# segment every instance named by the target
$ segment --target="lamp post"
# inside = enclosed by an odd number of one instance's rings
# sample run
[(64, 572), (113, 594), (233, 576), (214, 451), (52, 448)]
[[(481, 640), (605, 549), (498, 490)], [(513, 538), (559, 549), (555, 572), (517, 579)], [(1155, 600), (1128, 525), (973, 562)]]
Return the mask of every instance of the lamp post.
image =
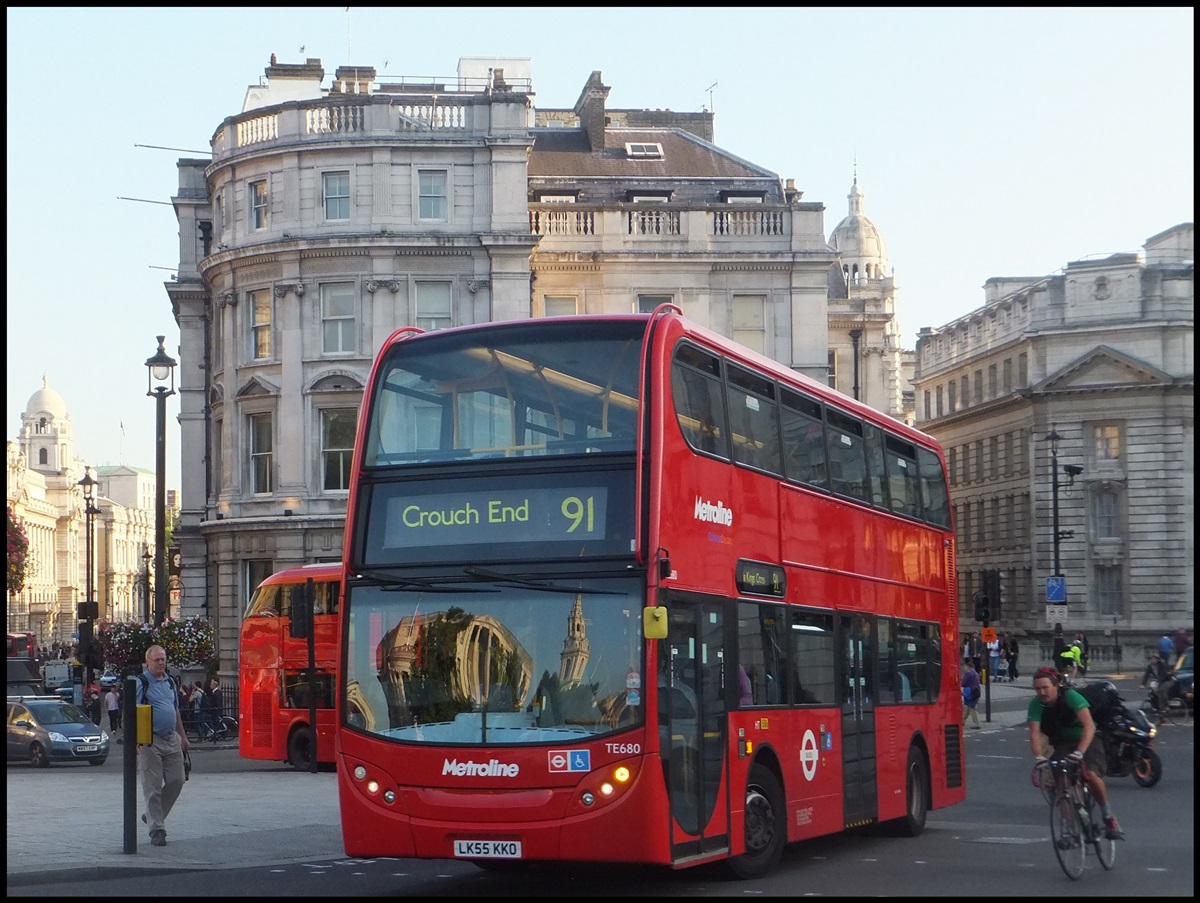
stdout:
[(164, 344), (165, 336), (157, 336), (158, 346), (156, 353), (145, 362), (148, 372), (148, 395), (156, 400), (156, 490), (154, 570), (154, 624), (159, 627), (165, 618), (168, 608), (167, 585), (167, 570), (163, 562), (166, 544), (165, 527), (166, 490), (165, 485), (166, 399), (175, 393), (174, 375), (177, 362), (165, 352)]
[(152, 556), (147, 546), (142, 557), (144, 568), (141, 607), (142, 618), (144, 623), (149, 623), (151, 619), (150, 609), (151, 591), (151, 585), (150, 580)]
[[(1053, 540), (1053, 576), (1062, 577), (1060, 558), (1060, 544), (1062, 539), (1072, 538), (1074, 534), (1073, 530), (1060, 530), (1058, 449), (1062, 436), (1058, 433), (1053, 425), (1051, 431), (1045, 438), (1050, 443), (1052, 480), (1052, 518)], [(1073, 486), (1075, 478), (1082, 473), (1083, 468), (1078, 465), (1063, 465), (1062, 469), (1069, 478), (1068, 486)]]
[(94, 641), (94, 621), (98, 616), (98, 605), (93, 599), (94, 554), (93, 549), (94, 516), (99, 513), (99, 508), (94, 505), (96, 481), (91, 475), (90, 470), (86, 470), (78, 484), (81, 488), (84, 502), (85, 528), (85, 599), (78, 612), (80, 624), (79, 629), (80, 640), (79, 645), (81, 661), (84, 665), (86, 678), (85, 687), (90, 687), (94, 679), (92, 645)]

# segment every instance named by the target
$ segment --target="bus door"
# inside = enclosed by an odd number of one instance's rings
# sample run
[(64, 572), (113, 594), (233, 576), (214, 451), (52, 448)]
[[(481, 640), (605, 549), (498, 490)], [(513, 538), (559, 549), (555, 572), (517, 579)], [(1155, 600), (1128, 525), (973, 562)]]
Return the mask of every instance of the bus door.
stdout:
[(668, 637), (660, 648), (658, 679), (661, 747), (670, 799), (672, 859), (673, 863), (729, 849), (728, 803), (724, 794), (726, 710), (726, 695), (724, 685), (724, 626), (723, 603), (716, 601), (695, 602), (674, 597), (669, 602), (670, 622)]
[(874, 675), (874, 619), (860, 615), (844, 614), (839, 616), (841, 672), (844, 823), (848, 827), (873, 821), (878, 816), (875, 722), (874, 712), (877, 690)]

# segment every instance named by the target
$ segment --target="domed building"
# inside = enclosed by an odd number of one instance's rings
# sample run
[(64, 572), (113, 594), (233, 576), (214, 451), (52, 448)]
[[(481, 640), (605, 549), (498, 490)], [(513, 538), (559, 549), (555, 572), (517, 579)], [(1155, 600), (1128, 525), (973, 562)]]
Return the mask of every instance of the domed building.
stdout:
[(76, 456), (69, 411), (65, 401), (44, 376), (42, 386), (32, 394), (22, 414), (19, 438), (7, 442), (6, 503), (23, 527), (29, 544), (25, 585), (20, 593), (8, 593), (7, 620), (10, 630), (32, 630), (38, 646), (48, 648), (55, 642), (71, 645), (78, 630), (78, 603), (85, 601), (87, 584), (87, 521), (80, 479), (90, 471), (96, 481), (93, 523), (93, 592), (101, 620), (140, 620), (144, 600), (138, 594), (143, 591), (142, 556), (153, 544), (154, 510), (139, 507), (139, 499), (154, 497), (145, 492), (145, 484), (153, 485), (153, 473), (124, 465), (90, 468)]
[(895, 312), (896, 284), (881, 231), (864, 213), (864, 196), (855, 176), (848, 198), (848, 213), (831, 232), (828, 245), (838, 254), (838, 262), (830, 270), (828, 311), (829, 329), (829, 383), (840, 391), (908, 423), (913, 423), (914, 407), (911, 380), (915, 357), (913, 351), (903, 349)]

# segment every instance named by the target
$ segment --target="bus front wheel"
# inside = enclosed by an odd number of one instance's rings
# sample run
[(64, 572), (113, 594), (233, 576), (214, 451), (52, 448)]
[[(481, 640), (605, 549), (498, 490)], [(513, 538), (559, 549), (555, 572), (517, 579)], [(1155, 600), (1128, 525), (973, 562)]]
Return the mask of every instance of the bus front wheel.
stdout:
[(308, 726), (301, 726), (294, 731), (289, 739), (288, 746), (288, 763), (297, 770), (308, 769), (312, 763), (313, 749), (313, 738), (311, 730)]
[(729, 860), (729, 867), (738, 878), (753, 879), (764, 876), (777, 865), (787, 841), (786, 805), (782, 786), (772, 771), (760, 763), (756, 763), (750, 769), (747, 782), (744, 814), (745, 852)]

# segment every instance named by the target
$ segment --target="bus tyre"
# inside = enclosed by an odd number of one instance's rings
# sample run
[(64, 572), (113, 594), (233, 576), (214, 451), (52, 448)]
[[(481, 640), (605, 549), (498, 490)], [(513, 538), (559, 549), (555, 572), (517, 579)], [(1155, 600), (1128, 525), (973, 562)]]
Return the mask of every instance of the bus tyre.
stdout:
[(302, 726), (295, 729), (288, 740), (288, 763), (297, 770), (308, 769), (311, 764), (313, 753), (313, 738), (309, 726)]
[(892, 822), (893, 833), (900, 836), (915, 837), (920, 835), (925, 827), (928, 811), (929, 787), (929, 774), (923, 754), (914, 745), (909, 751), (906, 768), (905, 784), (906, 788), (906, 804), (905, 815)]
[(755, 763), (750, 769), (747, 782), (744, 815), (745, 853), (729, 859), (729, 867), (736, 876), (743, 879), (754, 879), (764, 876), (777, 865), (787, 841), (786, 804), (782, 786), (772, 771), (760, 763)]

